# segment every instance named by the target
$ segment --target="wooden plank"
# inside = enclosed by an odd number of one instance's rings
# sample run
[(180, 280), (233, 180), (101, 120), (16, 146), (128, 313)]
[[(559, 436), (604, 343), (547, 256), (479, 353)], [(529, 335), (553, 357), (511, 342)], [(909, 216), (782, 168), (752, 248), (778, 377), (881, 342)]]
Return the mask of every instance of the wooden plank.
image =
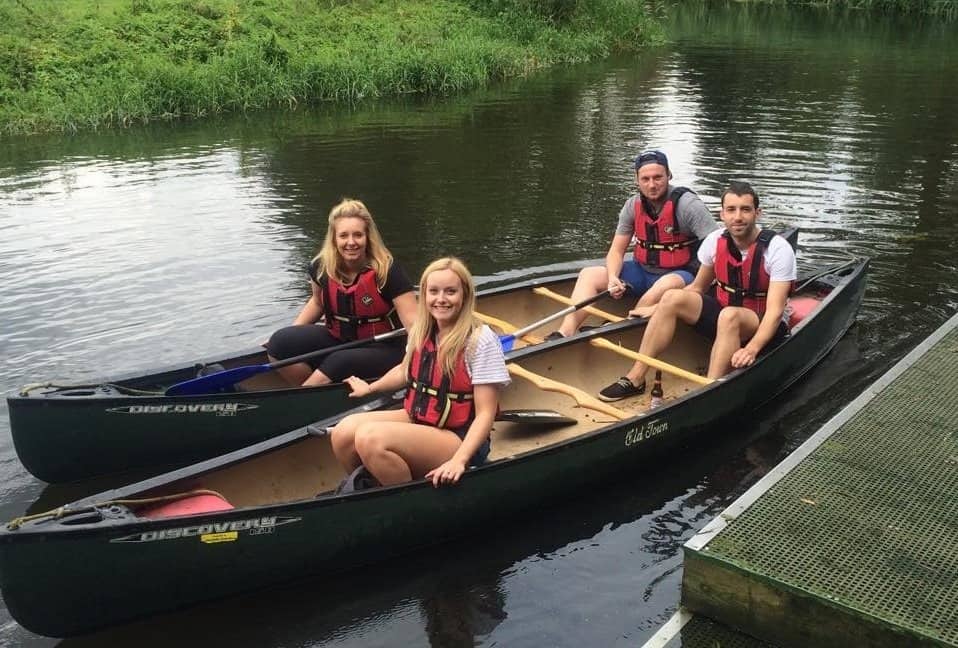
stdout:
[[(492, 316), (475, 311), (474, 314), (478, 319), (488, 325), (498, 328), (505, 334), (512, 334), (520, 328), (508, 322)], [(532, 334), (527, 333), (520, 338), (530, 344), (537, 344), (543, 342), (543, 338)]]
[[(575, 305), (576, 303), (571, 298), (564, 296), (544, 287), (535, 287), (532, 291), (539, 295), (547, 297), (561, 303), (568, 305)], [(624, 320), (625, 318), (612, 314), (592, 306), (585, 306), (580, 309), (611, 322), (619, 322)]]
[(541, 389), (565, 394), (573, 398), (579, 406), (601, 412), (620, 420), (630, 418), (630, 414), (606, 403), (576, 387), (542, 376), (526, 369), (515, 363), (508, 363), (507, 368), (512, 375), (521, 377), (531, 382)]
[(715, 380), (688, 371), (657, 359), (637, 352), (612, 342), (603, 338), (595, 338), (589, 342), (595, 346), (607, 349), (634, 360), (638, 360), (649, 366), (701, 385), (706, 385), (711, 384)]

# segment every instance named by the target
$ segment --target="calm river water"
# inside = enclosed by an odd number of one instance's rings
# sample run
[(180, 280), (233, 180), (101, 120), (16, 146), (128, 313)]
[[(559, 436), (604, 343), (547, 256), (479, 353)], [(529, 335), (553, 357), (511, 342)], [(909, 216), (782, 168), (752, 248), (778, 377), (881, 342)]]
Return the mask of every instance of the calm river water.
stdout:
[[(955, 242), (958, 238), (958, 32), (951, 26), (804, 11), (736, 6), (684, 9), (673, 18), (674, 45), (598, 64), (555, 71), (466, 96), (264, 115), (92, 135), (7, 140), (0, 151), (0, 347), (4, 361), (0, 390), (8, 394), (24, 384), (48, 379), (82, 382), (99, 375), (167, 364), (250, 346), (293, 318), (307, 293), (303, 268), (323, 234), (325, 213), (344, 194), (369, 203), (391, 248), (413, 276), (434, 256), (456, 252), (484, 277), (519, 277), (532, 267), (603, 255), (620, 205), (633, 189), (629, 161), (642, 147), (659, 146), (668, 151), (677, 182), (694, 187), (711, 207), (728, 179), (751, 179), (763, 196), (767, 223), (801, 226), (800, 263), (843, 260), (848, 253), (873, 257), (870, 288), (857, 325), (831, 356), (784, 400), (663, 464), (608, 478), (608, 483), (476, 536), (382, 569), (228, 600), (149, 620), (62, 645), (199, 644), (278, 646), (603, 646), (639, 644), (672, 614), (679, 600), (682, 543), (958, 308)], [(10, 441), (5, 405), (0, 408), (0, 518), (21, 514), (46, 488), (20, 468)], [(0, 643), (47, 647), (57, 642), (26, 633), (0, 608)]]

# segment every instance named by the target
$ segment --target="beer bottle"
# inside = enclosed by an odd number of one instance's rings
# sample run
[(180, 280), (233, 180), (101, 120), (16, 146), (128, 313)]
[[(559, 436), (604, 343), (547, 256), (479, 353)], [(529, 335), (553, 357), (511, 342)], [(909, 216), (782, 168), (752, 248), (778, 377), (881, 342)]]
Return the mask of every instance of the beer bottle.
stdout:
[(649, 410), (654, 409), (661, 406), (664, 402), (664, 394), (661, 382), (661, 370), (656, 370), (654, 382), (650, 395), (650, 401)]

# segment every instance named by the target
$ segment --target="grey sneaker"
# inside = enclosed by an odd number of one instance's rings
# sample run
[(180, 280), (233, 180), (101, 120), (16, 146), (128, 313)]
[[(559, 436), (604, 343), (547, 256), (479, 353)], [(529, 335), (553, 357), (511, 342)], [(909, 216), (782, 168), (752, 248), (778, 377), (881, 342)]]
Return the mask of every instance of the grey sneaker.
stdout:
[(644, 393), (646, 385), (644, 380), (636, 387), (629, 378), (623, 376), (615, 382), (600, 391), (598, 397), (601, 401), (612, 402)]

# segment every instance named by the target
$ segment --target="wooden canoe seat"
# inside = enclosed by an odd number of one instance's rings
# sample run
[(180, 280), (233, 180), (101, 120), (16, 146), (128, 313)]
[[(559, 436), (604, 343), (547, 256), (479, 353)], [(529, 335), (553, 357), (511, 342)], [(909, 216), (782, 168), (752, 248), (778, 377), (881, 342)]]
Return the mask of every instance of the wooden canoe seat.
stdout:
[(596, 338), (590, 341), (592, 345), (612, 351), (633, 360), (638, 360), (649, 366), (701, 385), (707, 385), (715, 381), (714, 380), (688, 371), (676, 366), (616, 344), (604, 338)]
[(820, 300), (813, 297), (791, 297), (789, 300), (789, 307), (791, 310), (788, 323), (790, 329), (796, 326), (820, 305)]
[[(537, 287), (532, 290), (536, 294), (547, 297), (553, 300), (566, 305), (575, 305), (576, 303), (571, 298), (564, 296), (544, 287)], [(580, 309), (610, 322), (619, 322), (624, 320), (624, 318), (591, 306), (585, 306)]]
[(573, 398), (579, 406), (601, 412), (619, 420), (623, 420), (630, 417), (629, 413), (608, 404), (578, 388), (540, 375), (526, 369), (515, 363), (510, 363), (506, 365), (510, 374), (526, 379), (541, 389), (565, 394)]
[(154, 519), (197, 514), (218, 511), (230, 510), (235, 508), (221, 495), (208, 492), (188, 496), (172, 501), (155, 504), (136, 511), (138, 516)]

